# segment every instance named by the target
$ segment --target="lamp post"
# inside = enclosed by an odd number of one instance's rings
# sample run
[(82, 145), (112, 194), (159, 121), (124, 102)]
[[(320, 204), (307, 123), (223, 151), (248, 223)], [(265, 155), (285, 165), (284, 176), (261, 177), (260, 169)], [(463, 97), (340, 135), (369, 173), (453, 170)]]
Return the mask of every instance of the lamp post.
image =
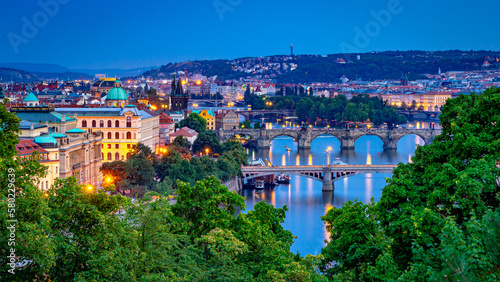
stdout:
[(210, 152), (209, 148), (207, 148), (206, 147), (205, 152), (208, 157), (209, 152)]
[(327, 153), (327, 164), (329, 167), (330, 163), (330, 153), (332, 148), (330, 147), (328, 147), (326, 151)]

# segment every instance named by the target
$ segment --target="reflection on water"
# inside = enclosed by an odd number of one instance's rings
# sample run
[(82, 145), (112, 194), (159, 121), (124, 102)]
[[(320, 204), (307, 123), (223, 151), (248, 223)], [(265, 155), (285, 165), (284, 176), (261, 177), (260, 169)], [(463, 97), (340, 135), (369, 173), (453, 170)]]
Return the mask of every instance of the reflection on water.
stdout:
[[(375, 201), (380, 200), (382, 188), (386, 185), (386, 178), (392, 176), (388, 174), (362, 174), (339, 180), (334, 183), (335, 187), (335, 192), (322, 192), (322, 183), (312, 179), (295, 175), (291, 175), (290, 185), (280, 185), (257, 193), (253, 190), (245, 190), (240, 193), (246, 198), (247, 209), (252, 209), (255, 204), (260, 201), (265, 201), (277, 207), (287, 206), (289, 210), (283, 226), (298, 237), (292, 247), (293, 252), (299, 251), (302, 255), (320, 253), (328, 236), (321, 218), (328, 210), (334, 207), (341, 207), (343, 203), (357, 198), (367, 204), (373, 196)], [(331, 156), (332, 160), (338, 158), (349, 164), (395, 164), (408, 162), (411, 158), (417, 145), (424, 145), (423, 140), (419, 137), (412, 135), (404, 137), (398, 142), (398, 150), (383, 150), (383, 142), (377, 136), (364, 136), (358, 139), (355, 144), (355, 150), (340, 150), (340, 142), (334, 137), (324, 136), (317, 138), (312, 142), (310, 150), (297, 150), (297, 144), (289, 137), (279, 137), (273, 140), (269, 150), (249, 150), (251, 158), (267, 158), (275, 165), (321, 165), (326, 164), (328, 155), (326, 151), (328, 147), (332, 147)], [(287, 151), (288, 147), (292, 151)]]

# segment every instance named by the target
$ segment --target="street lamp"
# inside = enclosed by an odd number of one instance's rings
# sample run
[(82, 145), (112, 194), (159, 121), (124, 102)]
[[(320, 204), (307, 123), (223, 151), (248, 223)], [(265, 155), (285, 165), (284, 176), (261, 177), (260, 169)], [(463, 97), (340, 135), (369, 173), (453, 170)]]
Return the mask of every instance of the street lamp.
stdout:
[(326, 151), (327, 153), (327, 164), (329, 167), (330, 163), (330, 153), (332, 149), (331, 147), (328, 147)]
[(91, 193), (93, 190), (93, 186), (89, 184), (89, 185), (86, 186), (86, 189), (88, 193)]
[(208, 156), (210, 150), (208, 149), (210, 148), (206, 148), (205, 151), (205, 152)]

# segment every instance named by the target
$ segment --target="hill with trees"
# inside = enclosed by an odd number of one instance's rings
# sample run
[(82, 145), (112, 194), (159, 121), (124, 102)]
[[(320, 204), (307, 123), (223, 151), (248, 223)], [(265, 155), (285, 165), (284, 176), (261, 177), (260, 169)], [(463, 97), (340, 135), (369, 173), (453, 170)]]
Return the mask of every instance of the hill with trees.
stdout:
[[(170, 78), (175, 73), (186, 70), (190, 73), (200, 73), (208, 77), (217, 76), (218, 81), (251, 77), (270, 78), (280, 83), (339, 82), (341, 77), (345, 76), (352, 80), (361, 79), (366, 80), (389, 79), (399, 79), (404, 73), (411, 80), (422, 78), (424, 74), (437, 74), (439, 69), (443, 71), (467, 71), (487, 69), (492, 69), (500, 67), (500, 52), (486, 51), (469, 51), (452, 50), (448, 51), (394, 51), (348, 54), (312, 55), (280, 55), (252, 58), (240, 58), (232, 60), (205, 60), (176, 63), (170, 63), (159, 68), (145, 72), (143, 77), (164, 78)], [(265, 64), (271, 67), (257, 71), (253, 69)], [(296, 64), (296, 68), (284, 68), (285, 65)], [(489, 62), (492, 66), (482, 67), (485, 61)], [(242, 66), (248, 71), (240, 71)]]

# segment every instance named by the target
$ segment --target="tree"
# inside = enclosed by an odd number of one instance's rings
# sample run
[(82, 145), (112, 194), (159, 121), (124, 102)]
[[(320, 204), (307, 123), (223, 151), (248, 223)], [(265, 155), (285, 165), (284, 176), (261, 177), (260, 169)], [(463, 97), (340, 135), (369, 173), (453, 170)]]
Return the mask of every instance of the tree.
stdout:
[(188, 117), (182, 120), (178, 123), (179, 127), (180, 128), (184, 127), (188, 127), (194, 130), (199, 133), (202, 133), (206, 131), (206, 127), (207, 123), (205, 119), (203, 117), (196, 113), (191, 113)]
[(0, 102), (0, 158), (7, 158), (16, 155), (16, 148), (15, 146), (18, 142), (18, 135), (20, 131), (19, 127), (20, 121), (15, 115), (8, 112), (5, 103)]
[(207, 132), (206, 133), (202, 133), (198, 135), (196, 139), (193, 143), (192, 149), (193, 153), (197, 154), (198, 153), (205, 153), (205, 151), (208, 147), (210, 153), (220, 153), (221, 151), (221, 147), (220, 142), (214, 132)]
[(249, 120), (245, 120), (245, 121), (239, 124), (239, 128), (241, 129), (245, 128), (246, 129), (250, 129), (252, 128), (251, 124)]
[(414, 99), (411, 104), (410, 109), (413, 110), (417, 109), (417, 103)]
[(261, 129), (262, 128), (260, 122), (255, 122), (253, 126), (254, 129)]
[(173, 139), (172, 145), (178, 147), (189, 149), (191, 146), (190, 142), (185, 138), (181, 135), (180, 135)]

